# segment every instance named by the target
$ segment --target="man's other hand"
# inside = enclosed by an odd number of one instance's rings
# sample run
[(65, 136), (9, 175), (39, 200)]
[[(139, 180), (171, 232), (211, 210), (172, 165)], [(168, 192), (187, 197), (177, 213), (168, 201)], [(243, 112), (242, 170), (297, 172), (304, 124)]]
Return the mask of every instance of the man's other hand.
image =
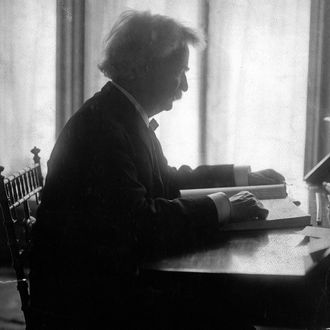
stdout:
[(269, 211), (263, 207), (263, 204), (258, 200), (256, 198), (253, 194), (247, 191), (243, 191), (236, 194), (229, 198), (231, 205), (231, 210), (230, 221), (234, 222), (238, 222), (246, 220), (253, 220), (257, 219), (264, 220), (268, 215)]
[(255, 172), (252, 172), (248, 174), (248, 184), (251, 185), (263, 185), (278, 184), (283, 183), (285, 182), (285, 178), (279, 173), (272, 169), (267, 169), (259, 171)]

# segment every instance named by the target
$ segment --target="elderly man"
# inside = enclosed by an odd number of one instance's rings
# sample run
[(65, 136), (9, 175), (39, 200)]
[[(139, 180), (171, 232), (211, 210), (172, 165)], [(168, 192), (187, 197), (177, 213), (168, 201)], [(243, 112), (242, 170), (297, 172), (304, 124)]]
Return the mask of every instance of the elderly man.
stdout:
[(168, 165), (158, 141), (149, 122), (149, 118), (162, 111), (171, 109), (174, 101), (180, 99), (189, 86), (185, 75), (188, 69), (189, 45), (197, 45), (201, 40), (194, 31), (167, 17), (143, 12), (128, 11), (124, 13), (115, 24), (108, 36), (104, 60), (98, 67), (111, 80), (76, 112), (66, 125), (57, 141), (48, 163), (48, 172), (34, 232), (31, 268), (31, 284), (32, 306), (38, 318), (37, 328), (75, 328), (95, 328), (96, 321), (104, 326), (104, 318), (111, 324), (116, 318), (125, 329), (132, 318), (137, 323), (136, 315), (143, 315), (146, 304), (151, 308), (150, 298), (157, 299), (139, 280), (139, 264), (145, 259), (169, 254), (202, 242), (206, 243), (210, 234), (216, 232), (226, 221), (241, 221), (251, 217), (264, 219), (267, 212), (251, 193), (243, 192), (229, 199), (222, 193), (191, 199), (180, 198), (179, 189), (282, 182), (284, 177), (272, 170), (251, 173), (233, 165), (201, 166), (194, 170), (186, 166), (178, 170)]

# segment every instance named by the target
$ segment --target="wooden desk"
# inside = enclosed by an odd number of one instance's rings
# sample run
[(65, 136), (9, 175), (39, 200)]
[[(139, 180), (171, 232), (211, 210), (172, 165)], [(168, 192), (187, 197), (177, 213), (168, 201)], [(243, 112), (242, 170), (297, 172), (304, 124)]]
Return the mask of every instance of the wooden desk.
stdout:
[(310, 269), (315, 265), (308, 252), (308, 247), (305, 245), (297, 246), (302, 242), (303, 238), (301, 235), (297, 235), (293, 230), (278, 230), (267, 232), (252, 232), (239, 234), (225, 235), (219, 237), (220, 243), (211, 247), (207, 247), (201, 250), (186, 253), (181, 255), (163, 259), (145, 266), (146, 267), (162, 271), (181, 272), (185, 272), (245, 275), (272, 276), (305, 276)]
[[(242, 233), (222, 234), (217, 243), (203, 248), (153, 262), (143, 265), (143, 273), (159, 283), (183, 283), (193, 291), (197, 283), (207, 282), (206, 286), (216, 295), (217, 290), (219, 295), (223, 296), (224, 292), (229, 296), (228, 304), (232, 303), (236, 311), (238, 306), (257, 324), (265, 324), (291, 326), (302, 326), (329, 325), (328, 309), (330, 305), (328, 301), (328, 293), (324, 291), (327, 281), (328, 268), (327, 263), (321, 267), (319, 258), (313, 259), (309, 253), (307, 240), (296, 234), (297, 229), (267, 231), (251, 231)], [(316, 213), (315, 193), (321, 191), (319, 187), (309, 187), (305, 186), (300, 193), (305, 193), (302, 207), (311, 214), (313, 224), (315, 225)], [(325, 194), (322, 198), (322, 226), (330, 227), (327, 215), (327, 202)]]

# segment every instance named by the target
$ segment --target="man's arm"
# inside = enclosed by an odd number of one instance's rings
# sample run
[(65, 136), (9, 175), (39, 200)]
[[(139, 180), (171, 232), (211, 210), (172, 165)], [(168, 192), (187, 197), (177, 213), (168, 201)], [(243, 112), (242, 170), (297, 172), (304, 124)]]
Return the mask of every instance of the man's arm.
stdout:
[(254, 172), (251, 173), (250, 166), (220, 165), (215, 165), (207, 166), (209, 165), (200, 166), (193, 170), (189, 166), (183, 165), (178, 170), (174, 168), (169, 168), (170, 177), (177, 183), (179, 189), (190, 189), (207, 188), (222, 187), (245, 186), (265, 185), (272, 184), (279, 184), (285, 182), (284, 176), (272, 169), (268, 169)]
[[(129, 149), (129, 143), (121, 132), (115, 133), (113, 129), (107, 136), (102, 136), (102, 145), (94, 156), (91, 174), (93, 184), (89, 189), (90, 201), (96, 214), (102, 214), (102, 218), (117, 223), (119, 227), (128, 224), (136, 238), (139, 247), (143, 255), (154, 254), (166, 254), (178, 248), (183, 248), (194, 243), (196, 239), (205, 237), (219, 228), (216, 208), (212, 200), (207, 196), (194, 199), (186, 199), (176, 198), (171, 200), (160, 197), (153, 198), (139, 179), (138, 170)], [(93, 226), (102, 226), (101, 222), (93, 224)]]
[(170, 178), (174, 181), (179, 189), (194, 189), (203, 188), (222, 187), (226, 187), (235, 186), (234, 165), (203, 165), (199, 166), (195, 169), (191, 169), (188, 165), (184, 165), (177, 169), (169, 166), (169, 174)]

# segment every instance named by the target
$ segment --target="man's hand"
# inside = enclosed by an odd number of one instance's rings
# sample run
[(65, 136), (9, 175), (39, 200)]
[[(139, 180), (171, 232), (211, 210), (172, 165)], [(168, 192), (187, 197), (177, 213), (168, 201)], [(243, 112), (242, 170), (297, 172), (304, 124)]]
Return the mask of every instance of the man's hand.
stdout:
[(246, 191), (242, 191), (229, 198), (231, 205), (231, 217), (230, 221), (234, 222), (238, 222), (246, 220), (258, 219), (262, 220), (266, 219), (269, 212), (268, 210), (264, 208), (262, 203), (258, 200), (256, 198), (252, 193)]
[(285, 178), (279, 173), (272, 169), (267, 169), (259, 171), (255, 172), (252, 172), (248, 174), (248, 184), (251, 185), (261, 185), (278, 184), (283, 183), (285, 182)]

